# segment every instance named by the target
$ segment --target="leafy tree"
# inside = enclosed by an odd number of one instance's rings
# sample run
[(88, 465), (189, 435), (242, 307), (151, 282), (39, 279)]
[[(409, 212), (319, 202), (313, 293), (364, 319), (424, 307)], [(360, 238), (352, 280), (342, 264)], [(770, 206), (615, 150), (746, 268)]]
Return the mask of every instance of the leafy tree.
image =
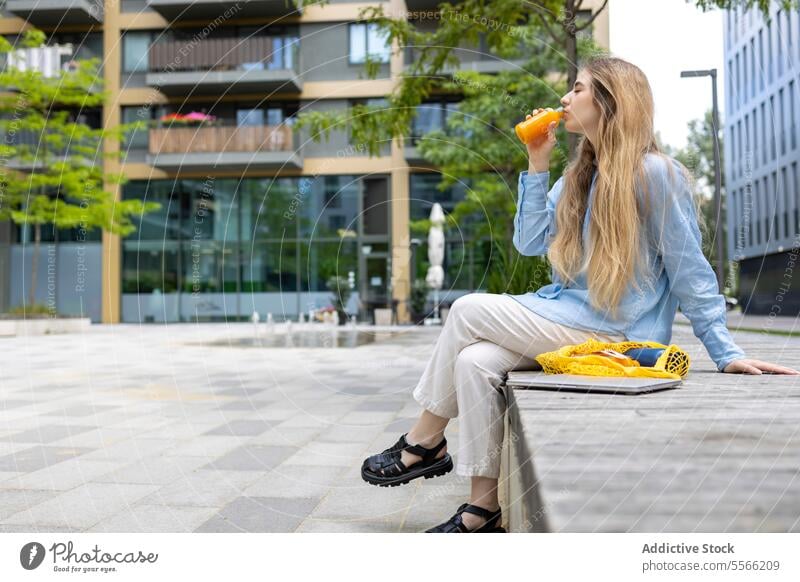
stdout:
[[(103, 189), (104, 183), (121, 184), (125, 182), (124, 175), (104, 173), (102, 160), (111, 155), (104, 152), (103, 139), (123, 139), (125, 132), (139, 124), (129, 124), (113, 129), (94, 129), (79, 121), (74, 114), (85, 109), (102, 107), (108, 95), (102, 90), (102, 80), (98, 73), (99, 59), (79, 61), (75, 69), (61, 72), (57, 77), (46, 77), (38, 70), (23, 71), (10, 65), (0, 70), (0, 86), (10, 89), (0, 94), (0, 131), (5, 138), (0, 145), (0, 201), (0, 220), (10, 220), (19, 225), (31, 225), (33, 232), (33, 254), (31, 260), (31, 283), (28, 294), (28, 305), (34, 305), (39, 254), (43, 225), (49, 224), (58, 229), (81, 228), (87, 231), (97, 228), (124, 235), (135, 230), (132, 217), (158, 209), (159, 205), (135, 200), (118, 201), (112, 192)], [(24, 47), (41, 47), (46, 39), (40, 30), (30, 29), (24, 33), (20, 44)], [(4, 37), (0, 36), (0, 55), (5, 57), (16, 48)]]

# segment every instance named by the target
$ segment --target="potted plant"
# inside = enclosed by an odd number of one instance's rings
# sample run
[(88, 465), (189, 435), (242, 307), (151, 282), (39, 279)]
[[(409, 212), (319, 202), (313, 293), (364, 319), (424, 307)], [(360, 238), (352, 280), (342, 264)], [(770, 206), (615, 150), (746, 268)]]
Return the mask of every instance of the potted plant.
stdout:
[(333, 293), (331, 298), (334, 308), (338, 314), (339, 318), (339, 325), (344, 325), (347, 320), (347, 315), (345, 308), (350, 298), (352, 292), (347, 278), (337, 276), (333, 276), (328, 279), (326, 287)]
[(419, 278), (415, 280), (412, 286), (410, 296), (411, 315), (412, 323), (418, 324), (425, 320), (425, 307), (429, 291), (429, 287), (427, 283), (424, 279)]

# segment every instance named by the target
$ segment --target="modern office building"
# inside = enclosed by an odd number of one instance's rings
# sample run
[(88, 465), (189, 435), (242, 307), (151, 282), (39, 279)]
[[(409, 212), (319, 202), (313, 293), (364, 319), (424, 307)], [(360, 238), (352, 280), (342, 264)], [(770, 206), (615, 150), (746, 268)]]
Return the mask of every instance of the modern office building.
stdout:
[[(343, 110), (355, 103), (382, 99), (393, 90), (410, 54), (391, 50), (373, 27), (359, 21), (359, 11), (370, 3), (333, 0), (323, 7), (308, 3), (299, 11), (287, 0), (213, 2), (202, 0), (51, 0), (6, 0), (0, 20), (0, 33), (13, 40), (29, 23), (47, 32), (50, 45), (72, 46), (75, 53), (57, 58), (101, 57), (104, 83), (112, 96), (102, 110), (78, 112), (93, 124), (109, 128), (137, 120), (148, 120), (156, 126), (130, 134), (122, 146), (123, 162), (106, 162), (107, 172), (123, 172), (130, 181), (115, 190), (120, 199), (159, 201), (162, 209), (143, 218), (136, 233), (124, 238), (110, 234), (47, 231), (39, 262), (37, 301), (45, 302), (50, 284), (60, 313), (86, 313), (99, 322), (161, 322), (247, 318), (255, 311), (282, 319), (330, 303), (326, 280), (332, 275), (351, 276), (363, 319), (371, 317), (371, 309), (397, 299), (400, 321), (407, 321), (406, 304), (412, 277), (409, 220), (426, 217), (435, 201), (450, 209), (466, 194), (457, 188), (440, 193), (436, 169), (420, 167), (411, 139), (385, 144), (379, 157), (371, 157), (343, 132), (333, 132), (328, 142), (316, 143), (292, 126), (297, 112)], [(7, 224), (0, 226), (0, 271), (9, 275), (0, 286), (0, 309), (21, 304), (29, 281), (30, 231)], [(453, 296), (478, 289), (489, 248), (478, 240), (448, 242), (445, 286)], [(414, 130), (416, 136), (439, 127), (458, 106), (457, 99), (432, 99), (420, 107)], [(479, 50), (461, 53), (461, 66), (490, 73), (507, 64)], [(436, 10), (437, 1), (392, 0), (381, 5), (397, 14)], [(593, 36), (602, 45), (608, 47), (608, 6), (593, 24)], [(377, 55), (381, 63), (377, 79), (368, 79), (363, 68), (366, 54)], [(420, 269), (427, 249), (419, 246), (414, 270)], [(184, 116), (184, 126), (169, 121)], [(119, 147), (109, 141), (106, 151)]]
[(741, 9), (726, 11), (724, 22), (724, 47), (726, 80), (724, 138), (727, 199), (728, 258), (738, 261), (740, 269), (740, 302), (745, 313), (777, 315), (797, 315), (800, 311), (800, 264), (797, 257), (800, 244), (800, 153), (797, 121), (800, 76), (800, 16), (797, 11), (783, 11), (773, 2), (768, 22), (757, 9), (745, 12)]

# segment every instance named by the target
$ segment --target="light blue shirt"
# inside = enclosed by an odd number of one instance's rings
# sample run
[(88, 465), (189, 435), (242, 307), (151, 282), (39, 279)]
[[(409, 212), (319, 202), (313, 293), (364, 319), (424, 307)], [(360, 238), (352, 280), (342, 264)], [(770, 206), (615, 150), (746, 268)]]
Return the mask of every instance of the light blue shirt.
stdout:
[[(676, 160), (669, 158), (675, 169), (674, 187), (670, 187), (667, 161), (654, 154), (646, 154), (644, 164), (651, 196), (650, 211), (646, 224), (651, 237), (644, 230), (641, 237), (643, 250), (647, 253), (648, 272), (639, 278), (640, 292), (630, 285), (622, 298), (616, 320), (609, 313), (595, 310), (589, 302), (585, 271), (579, 272), (575, 285), (565, 286), (556, 271), (552, 270), (552, 283), (532, 292), (519, 295), (507, 294), (540, 316), (570, 327), (608, 334), (621, 334), (631, 341), (653, 341), (670, 345), (674, 319), (678, 305), (691, 322), (694, 333), (702, 342), (720, 372), (733, 360), (745, 357), (744, 351), (735, 344), (728, 330), (725, 299), (719, 292), (716, 275), (702, 252), (702, 241), (690, 188)], [(556, 231), (555, 208), (565, 182), (562, 176), (548, 193), (549, 171), (530, 175), (525, 171), (520, 174), (513, 242), (518, 251), (525, 256), (546, 255), (550, 242)], [(583, 240), (589, 245), (589, 213), (592, 207), (597, 170), (591, 184), (583, 227)], [(644, 196), (643, 189), (637, 187), (637, 196)]]

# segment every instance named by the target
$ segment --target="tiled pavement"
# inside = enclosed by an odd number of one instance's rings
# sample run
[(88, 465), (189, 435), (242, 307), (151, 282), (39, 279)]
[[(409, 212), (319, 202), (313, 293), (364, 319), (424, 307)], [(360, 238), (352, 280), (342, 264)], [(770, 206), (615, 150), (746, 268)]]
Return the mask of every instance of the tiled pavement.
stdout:
[[(0, 372), (0, 531), (209, 532), (250, 531), (420, 531), (448, 517), (466, 498), (469, 481), (452, 473), (444, 478), (388, 489), (369, 486), (361, 480), (359, 469), (363, 458), (390, 445), (411, 426), (420, 409), (411, 395), (439, 329), (393, 328), (399, 334), (356, 348), (317, 349), (210, 346), (212, 342), (253, 338), (252, 324), (188, 324), (168, 326), (93, 326), (87, 334), (2, 339), (2, 368)], [(453, 451), (457, 445), (458, 422), (452, 422), (447, 433)]]
[[(420, 409), (411, 396), (439, 329), (391, 328), (399, 334), (360, 347), (327, 349), (242, 347), (236, 341), (254, 337), (252, 324), (187, 324), (164, 326), (94, 326), (86, 334), (1, 339), (0, 377), (0, 531), (207, 532), (334, 531), (355, 532), (420, 531), (448, 517), (467, 497), (469, 480), (454, 474), (394, 488), (372, 487), (360, 480), (362, 458), (389, 446), (411, 426)], [(786, 338), (739, 332), (743, 347), (766, 352), (754, 357), (777, 357)], [(693, 358), (708, 358), (687, 326), (676, 326), (673, 341), (691, 349)], [(447, 434), (451, 452), (458, 448), (458, 420), (450, 423)]]

